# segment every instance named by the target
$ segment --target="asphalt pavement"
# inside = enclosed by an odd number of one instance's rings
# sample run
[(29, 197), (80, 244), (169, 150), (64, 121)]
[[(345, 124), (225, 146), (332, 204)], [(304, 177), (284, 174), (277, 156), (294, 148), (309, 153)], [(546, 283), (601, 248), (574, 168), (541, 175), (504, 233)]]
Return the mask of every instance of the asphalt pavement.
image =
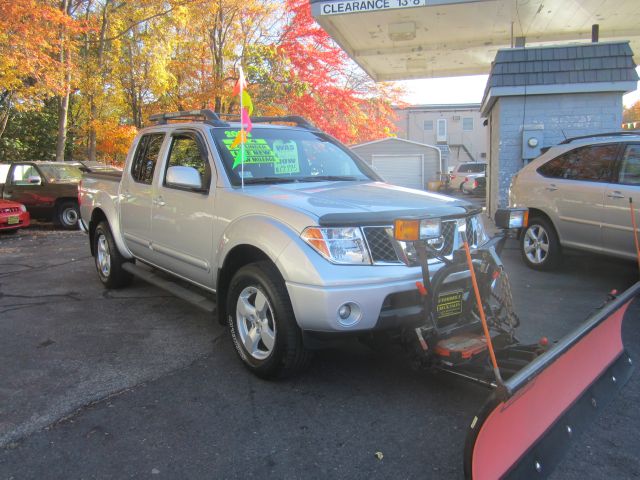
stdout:
[[(397, 350), (375, 352), (355, 341), (341, 348), (319, 352), (307, 372), (291, 380), (272, 382), (260, 381), (245, 370), (237, 358), (227, 332), (204, 313), (162, 291), (138, 281), (122, 291), (105, 291), (98, 280), (84, 234), (39, 228), (0, 238), (0, 479), (49, 478), (462, 478), (462, 449), (467, 426), (488, 393), (483, 388), (413, 369)], [(639, 278), (635, 264), (591, 255), (568, 255), (560, 272), (536, 273), (522, 266), (514, 240), (509, 242), (503, 257), (512, 282), (515, 306), (523, 323), (519, 335), (530, 340), (545, 335), (554, 340), (570, 331), (601, 303), (611, 288), (625, 289)], [(636, 444), (640, 427), (640, 383), (637, 371), (624, 390), (572, 447), (553, 479), (639, 478), (640, 462)], [(624, 341), (634, 358), (640, 358), (640, 305), (637, 300), (626, 316)]]

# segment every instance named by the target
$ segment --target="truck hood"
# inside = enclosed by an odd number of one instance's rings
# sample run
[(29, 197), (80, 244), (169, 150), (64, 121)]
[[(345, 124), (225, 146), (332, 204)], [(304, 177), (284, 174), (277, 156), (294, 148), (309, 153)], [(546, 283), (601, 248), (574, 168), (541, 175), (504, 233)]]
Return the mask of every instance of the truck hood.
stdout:
[(297, 210), (315, 218), (320, 225), (371, 225), (392, 223), (394, 219), (402, 217), (452, 217), (464, 215), (478, 208), (468, 202), (439, 194), (401, 187), (379, 182), (317, 182), (319, 183), (285, 184), (245, 187), (244, 194), (259, 198), (262, 202), (274, 204), (285, 208)]

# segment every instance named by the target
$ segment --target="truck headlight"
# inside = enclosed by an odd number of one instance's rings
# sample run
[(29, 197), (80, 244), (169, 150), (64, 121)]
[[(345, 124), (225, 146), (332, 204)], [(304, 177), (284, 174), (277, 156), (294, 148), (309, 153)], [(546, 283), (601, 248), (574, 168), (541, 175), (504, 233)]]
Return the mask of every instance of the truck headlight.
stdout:
[(484, 215), (479, 214), (472, 217), (472, 224), (476, 230), (477, 245), (481, 246), (486, 243), (490, 240), (490, 236), (486, 225)]
[(22, 204), (21, 203), (20, 208), (22, 212), (26, 212), (27, 210), (26, 206)]
[(332, 227), (328, 228), (316, 227), (308, 227), (301, 233), (301, 238), (325, 258), (331, 262), (339, 264), (349, 264), (354, 265), (371, 264), (371, 259), (369, 254), (360, 228), (354, 227)]

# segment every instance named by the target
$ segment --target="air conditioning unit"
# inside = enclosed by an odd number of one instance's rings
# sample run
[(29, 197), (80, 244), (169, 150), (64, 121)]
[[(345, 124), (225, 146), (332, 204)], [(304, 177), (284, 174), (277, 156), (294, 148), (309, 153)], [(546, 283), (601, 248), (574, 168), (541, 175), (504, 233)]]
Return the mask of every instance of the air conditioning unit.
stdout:
[(458, 115), (454, 115), (452, 118), (453, 121), (460, 121), (461, 117)]

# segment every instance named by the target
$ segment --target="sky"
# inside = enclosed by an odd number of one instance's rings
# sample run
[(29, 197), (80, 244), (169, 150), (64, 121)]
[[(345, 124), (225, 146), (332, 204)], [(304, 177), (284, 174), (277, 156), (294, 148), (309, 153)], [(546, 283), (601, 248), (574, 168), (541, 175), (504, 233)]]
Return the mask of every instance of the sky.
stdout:
[[(407, 94), (404, 99), (408, 104), (439, 104), (462, 103), (480, 103), (482, 99), (488, 75), (478, 75), (472, 76), (429, 79), (411, 80), (396, 82), (405, 87)], [(623, 96), (623, 105), (627, 107), (640, 100), (640, 89)], [(636, 70), (640, 76), (640, 66)]]

